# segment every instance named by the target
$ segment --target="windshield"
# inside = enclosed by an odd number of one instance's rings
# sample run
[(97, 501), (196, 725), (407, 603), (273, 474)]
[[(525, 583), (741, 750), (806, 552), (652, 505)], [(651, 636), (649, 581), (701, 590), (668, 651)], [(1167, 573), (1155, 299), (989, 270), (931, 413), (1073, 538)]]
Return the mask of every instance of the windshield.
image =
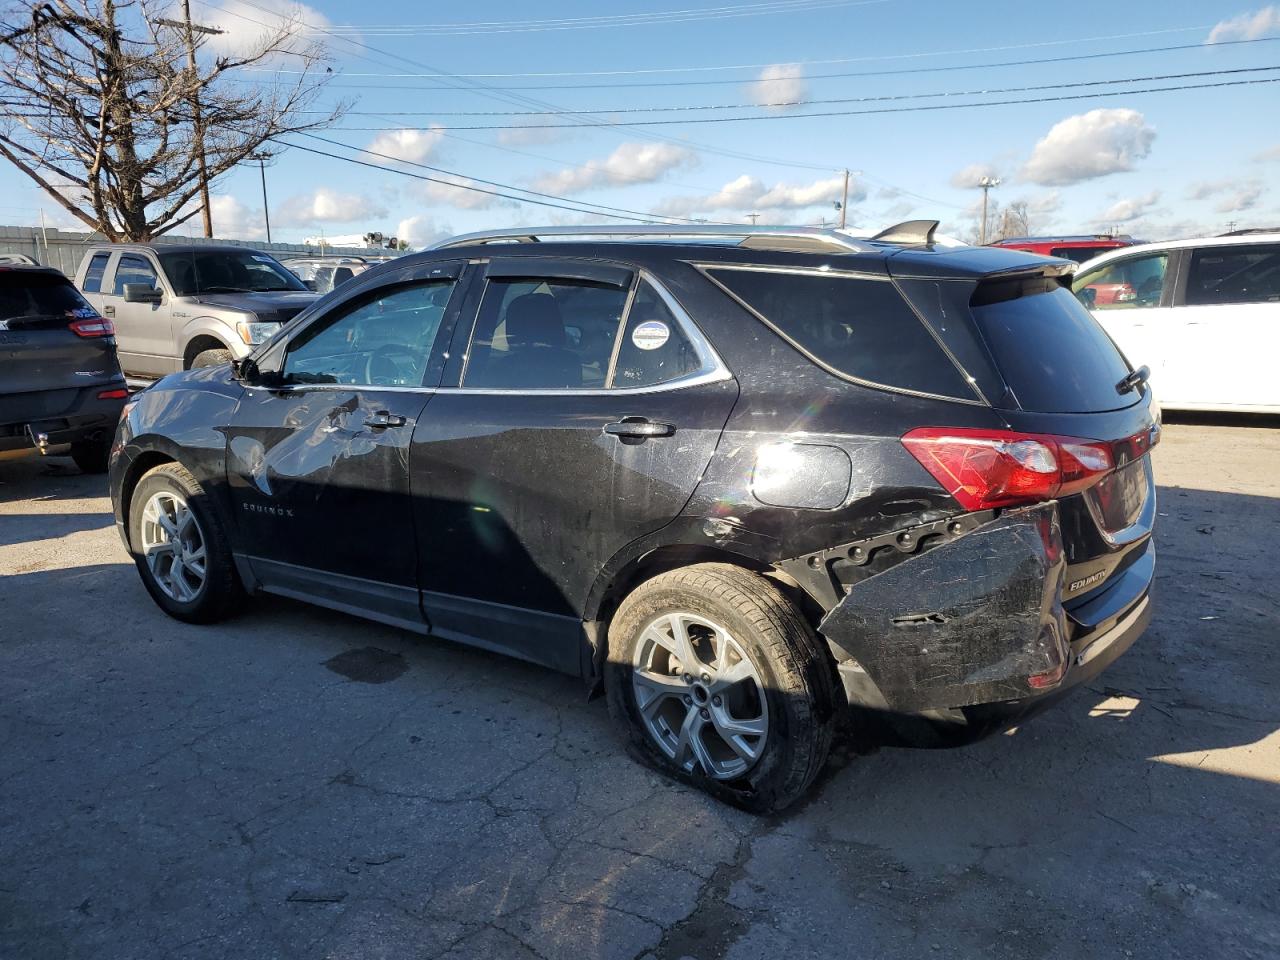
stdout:
[(186, 296), (208, 293), (282, 291), (307, 291), (307, 287), (292, 273), (270, 256), (247, 249), (243, 251), (218, 250), (159, 254), (160, 261), (177, 295)]
[(22, 319), (55, 318), (65, 321), (86, 317), (96, 316), (96, 312), (65, 277), (56, 274), (0, 270), (0, 323)]

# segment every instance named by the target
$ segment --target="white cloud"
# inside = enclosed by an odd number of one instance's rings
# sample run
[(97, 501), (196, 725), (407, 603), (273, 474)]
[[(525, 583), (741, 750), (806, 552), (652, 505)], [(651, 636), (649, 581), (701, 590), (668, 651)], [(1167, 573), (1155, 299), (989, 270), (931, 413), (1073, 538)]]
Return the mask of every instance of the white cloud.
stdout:
[(1060, 211), (1063, 204), (1061, 192), (1057, 190), (1051, 190), (1025, 199), (1030, 213), (1036, 216), (1052, 219), (1052, 215)]
[(424, 215), (415, 215), (400, 220), (396, 228), (395, 237), (415, 248), (424, 247), (452, 235), (454, 231), (446, 224), (441, 224), (431, 217)]
[(1253, 159), (1257, 162), (1280, 161), (1280, 144), (1262, 151), (1255, 155)]
[(366, 196), (339, 192), (326, 187), (322, 187), (310, 193), (294, 195), (288, 198), (279, 206), (276, 219), (281, 226), (308, 226), (326, 223), (362, 223), (386, 216), (387, 212), (383, 206)]
[(671, 170), (694, 163), (696, 156), (692, 151), (674, 144), (629, 142), (622, 144), (603, 160), (590, 160), (579, 166), (541, 175), (534, 180), (533, 187), (539, 191), (558, 194), (574, 193), (595, 188), (656, 182)]
[(266, 237), (265, 224), (261, 209), (251, 209), (234, 196), (227, 194), (217, 194), (210, 197), (210, 211), (215, 236), (222, 239), (262, 240)]
[[(441, 177), (448, 182), (441, 183), (431, 182), (420, 183), (406, 188), (409, 194), (424, 202), (431, 204), (443, 205), (466, 210), (482, 210), (502, 206), (516, 206), (515, 201), (496, 196), (489, 192), (495, 189), (463, 177)], [(468, 189), (468, 187), (477, 187), (480, 189)]]
[[(290, 0), (254, 0), (253, 4), (241, 0), (222, 0), (216, 3), (198, 2), (192, 5), (192, 18), (195, 22), (221, 30), (220, 34), (207, 36), (202, 49), (219, 56), (240, 56), (254, 50), (269, 36), (273, 36), (282, 29), (288, 29), (290, 34), (289, 49), (302, 50), (317, 45), (319, 37), (333, 25), (327, 17), (310, 6)], [(180, 5), (175, 4), (167, 15), (175, 19), (181, 18)]]
[(437, 126), (428, 130), (403, 129), (381, 133), (368, 144), (367, 149), (373, 153), (413, 163), (421, 163), (431, 157), (439, 145), (443, 135)]
[[(776, 64), (764, 67), (756, 81), (747, 85), (747, 94), (752, 102), (761, 106), (775, 105), (794, 105), (806, 100), (808, 87), (803, 78), (802, 68), (800, 64)], [(786, 106), (778, 106), (779, 110)]]
[(976, 163), (965, 167), (953, 174), (950, 181), (951, 185), (959, 189), (971, 189), (978, 188), (984, 178), (998, 179), (999, 175), (996, 169), (990, 164)]
[(1097, 109), (1067, 118), (1054, 125), (1036, 145), (1021, 173), (1022, 179), (1045, 186), (1062, 186), (1133, 169), (1135, 162), (1149, 155), (1156, 133), (1140, 112), (1131, 109)]
[(1204, 181), (1193, 184), (1188, 193), (1189, 198), (1193, 200), (1201, 200), (1213, 197), (1219, 198), (1212, 208), (1218, 213), (1230, 213), (1254, 209), (1266, 189), (1262, 181), (1255, 179), (1238, 180), (1230, 178), (1216, 181)]
[(1118, 200), (1094, 219), (1096, 223), (1108, 224), (1129, 222), (1145, 215), (1159, 202), (1160, 194), (1159, 190), (1154, 190), (1145, 195), (1137, 197), (1125, 198)]
[(1213, 27), (1206, 41), (1209, 44), (1240, 40), (1253, 40), (1280, 30), (1280, 7), (1271, 5), (1252, 12), (1241, 14), (1233, 18), (1221, 21)]
[[(761, 210), (792, 211), (818, 205), (828, 206), (842, 197), (844, 180), (843, 174), (828, 178), (805, 184), (778, 183), (770, 187), (757, 178), (745, 174), (726, 184), (713, 194), (670, 198), (658, 205), (660, 212), (675, 215), (695, 213), (704, 214), (719, 211), (738, 213)], [(854, 178), (850, 180), (849, 199), (850, 205), (864, 200), (867, 195), (865, 186)]]

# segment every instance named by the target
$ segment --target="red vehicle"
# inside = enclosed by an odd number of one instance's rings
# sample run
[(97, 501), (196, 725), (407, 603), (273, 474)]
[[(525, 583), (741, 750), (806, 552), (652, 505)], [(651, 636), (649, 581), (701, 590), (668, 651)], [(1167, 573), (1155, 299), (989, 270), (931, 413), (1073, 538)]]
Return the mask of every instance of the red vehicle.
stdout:
[(1008, 238), (989, 244), (1043, 255), (1068, 259), (1080, 264), (1112, 249), (1129, 246), (1141, 242), (1127, 235), (1083, 235), (1077, 236)]

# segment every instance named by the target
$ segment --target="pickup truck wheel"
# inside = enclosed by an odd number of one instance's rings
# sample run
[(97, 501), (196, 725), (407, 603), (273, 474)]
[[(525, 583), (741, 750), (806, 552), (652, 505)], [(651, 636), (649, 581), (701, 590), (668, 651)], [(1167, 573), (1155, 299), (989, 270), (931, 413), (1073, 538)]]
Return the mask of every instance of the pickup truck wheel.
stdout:
[(194, 357), (191, 364), (191, 369), (215, 366), (230, 362), (233, 358), (232, 353), (226, 349), (209, 349), (201, 352)]
[(837, 697), (833, 665), (815, 633), (796, 608), (773, 583), (753, 573), (727, 564), (700, 564), (662, 574), (642, 584), (622, 602), (609, 628), (605, 679), (611, 712), (624, 728), (632, 744), (649, 763), (736, 805), (760, 814), (778, 811), (801, 797), (826, 763), (835, 724)]
[(108, 467), (111, 445), (109, 441), (84, 441), (73, 443), (70, 450), (70, 456), (82, 472), (86, 474), (96, 474), (105, 473)]
[(151, 470), (140, 479), (131, 496), (129, 518), (129, 544), (145, 587), (162, 610), (181, 621), (207, 623), (223, 619), (238, 609), (244, 593), (235, 570), (227, 537), (199, 482), (178, 463), (166, 463)]

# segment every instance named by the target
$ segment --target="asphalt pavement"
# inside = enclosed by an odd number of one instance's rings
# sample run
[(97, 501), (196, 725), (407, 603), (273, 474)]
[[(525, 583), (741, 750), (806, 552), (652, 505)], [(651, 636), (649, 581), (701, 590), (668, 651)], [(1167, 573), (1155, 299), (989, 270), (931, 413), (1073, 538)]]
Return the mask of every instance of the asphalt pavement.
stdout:
[(807, 803), (774, 818), (754, 818), (658, 776), (629, 758), (601, 700), (587, 702), (580, 682), (542, 669), (284, 600), (258, 599), (236, 620), (214, 627), (187, 626), (164, 617), (145, 593), (112, 526), (103, 478), (80, 476), (69, 460), (0, 463), (0, 957), (5, 960), (199, 958), (618, 958), (1138, 958), (1280, 958), (1280, 481), (1280, 429), (1266, 421), (1173, 423), (1155, 455), (1159, 489), (1157, 608), (1151, 630), (1111, 670), (1067, 701), (1021, 728), (965, 749), (929, 752), (844, 742)]

